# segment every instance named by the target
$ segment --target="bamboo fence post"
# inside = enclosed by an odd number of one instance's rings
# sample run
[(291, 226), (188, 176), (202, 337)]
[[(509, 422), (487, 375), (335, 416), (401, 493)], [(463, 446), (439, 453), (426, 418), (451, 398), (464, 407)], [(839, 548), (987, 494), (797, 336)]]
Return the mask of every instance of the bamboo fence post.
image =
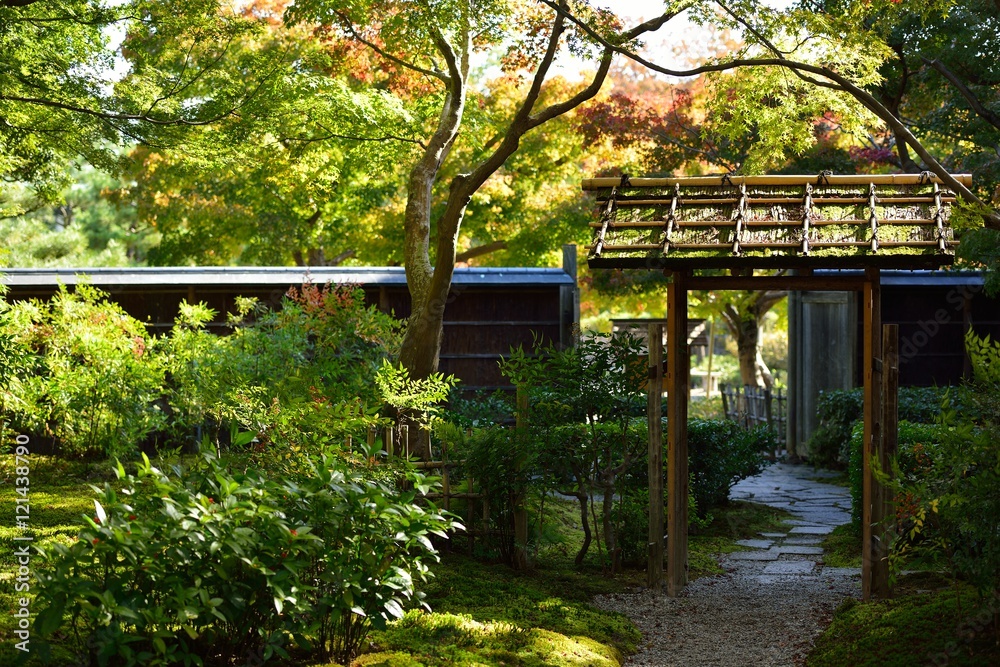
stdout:
[[(464, 463), (466, 467), (467, 478), (466, 517), (466, 529), (468, 549), (468, 555), (472, 557), (474, 549), (475, 533), (474, 522), (475, 518), (474, 501), (475, 486), (473, 478), (466, 459)], [(474, 430), (469, 427), (466, 431), (466, 437), (471, 438)]]
[[(882, 437), (877, 458), (883, 473), (891, 474), (891, 459), (896, 453), (898, 442), (898, 382), (899, 376), (898, 341), (898, 324), (884, 324), (883, 329), (883, 363), (882, 386), (883, 401), (882, 410)], [(891, 597), (893, 592), (889, 583), (888, 550), (895, 528), (894, 492), (885, 485), (881, 485), (882, 521), (875, 527), (880, 559), (875, 569), (873, 588), (873, 595), (882, 598)]]
[[(523, 570), (527, 568), (527, 549), (528, 529), (527, 512), (524, 504), (525, 500), (524, 491), (518, 491), (514, 498), (514, 538), (515, 544), (514, 565), (516, 569)], [(516, 413), (516, 438), (527, 438), (528, 416), (528, 396), (527, 391), (518, 386), (516, 397), (517, 408)], [(520, 473), (520, 463), (516, 463), (517, 469)]]
[(447, 444), (442, 440), (441, 443), (441, 458), (442, 466), (441, 470), (442, 478), (442, 484), (443, 504), (446, 511), (450, 511), (450, 502), (451, 494), (449, 468), (449, 464), (447, 454)]
[(386, 426), (383, 430), (383, 437), (385, 449), (388, 457), (391, 458), (394, 454), (394, 447), (393, 426)]

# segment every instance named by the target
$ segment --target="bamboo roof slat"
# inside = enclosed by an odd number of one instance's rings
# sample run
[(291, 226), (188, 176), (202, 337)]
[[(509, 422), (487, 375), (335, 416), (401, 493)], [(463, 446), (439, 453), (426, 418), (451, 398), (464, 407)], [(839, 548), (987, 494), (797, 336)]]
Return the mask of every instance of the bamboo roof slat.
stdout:
[[(678, 200), (678, 204), (683, 206), (696, 205), (733, 205), (739, 202), (739, 197), (705, 197), (701, 198), (689, 196)], [(881, 204), (934, 204), (936, 200), (933, 195), (917, 196), (891, 196), (880, 198)], [(747, 203), (751, 206), (802, 203), (802, 197), (756, 197), (750, 196)], [(868, 202), (868, 196), (856, 196), (834, 197), (814, 197), (813, 201), (817, 204), (864, 204)], [(638, 199), (618, 198), (616, 204), (620, 207), (653, 206), (666, 204), (669, 200), (665, 198), (652, 198)], [(955, 203), (958, 198), (954, 196), (941, 196), (941, 203)], [(610, 198), (598, 196), (597, 203), (606, 203)]]
[[(636, 178), (627, 179), (630, 187), (671, 187), (677, 184), (694, 187), (714, 187), (746, 185), (776, 186), (789, 185), (803, 186), (807, 183), (832, 186), (865, 185), (872, 183), (878, 185), (919, 185), (941, 182), (938, 176), (926, 173), (920, 174), (851, 175), (824, 174), (820, 175), (768, 175), (734, 176), (727, 175), (698, 177)], [(582, 186), (584, 191), (616, 187), (622, 183), (620, 176), (583, 179)], [(961, 185), (969, 186), (973, 182), (970, 174), (958, 174), (953, 176)]]
[[(948, 224), (951, 206), (958, 198), (939, 178), (926, 173), (893, 175), (721, 176), (686, 178), (585, 179), (583, 189), (598, 191), (599, 221), (588, 223), (595, 235), (589, 252), (592, 267), (669, 268), (673, 266), (793, 267), (892, 266), (939, 266), (953, 262), (954, 235)], [(957, 182), (971, 184), (969, 175), (956, 175)]]
[[(635, 221), (613, 222), (608, 225), (608, 230), (639, 229), (656, 229), (663, 228), (667, 222), (656, 220), (654, 221)], [(750, 220), (743, 223), (745, 227), (774, 227), (794, 229), (802, 229), (802, 221), (794, 220), (780, 220), (766, 219), (764, 220)], [(939, 224), (936, 219), (920, 218), (909, 219), (901, 218), (885, 219), (879, 221), (880, 225), (930, 226)], [(869, 221), (857, 219), (810, 219), (810, 227), (838, 225), (845, 226), (867, 225)], [(708, 221), (696, 220), (683, 222), (683, 227), (733, 227), (736, 221), (730, 220)], [(602, 227), (603, 223), (587, 223), (592, 228), (598, 229)]]

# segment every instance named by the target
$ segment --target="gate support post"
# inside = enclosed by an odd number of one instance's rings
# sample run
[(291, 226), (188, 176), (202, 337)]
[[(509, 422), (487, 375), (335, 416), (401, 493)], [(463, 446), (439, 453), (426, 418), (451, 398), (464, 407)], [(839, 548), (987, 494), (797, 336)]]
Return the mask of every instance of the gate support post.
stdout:
[(882, 339), (880, 273), (878, 269), (868, 268), (865, 272), (863, 291), (864, 317), (863, 330), (864, 404), (864, 429), (862, 453), (863, 463), (862, 516), (862, 592), (864, 601), (882, 593), (875, 581), (882, 579), (875, 574), (888, 565), (882, 558), (882, 545), (874, 527), (882, 524), (884, 509), (881, 485), (876, 484), (872, 471), (872, 459), (882, 453)]
[(663, 381), (663, 325), (658, 323), (648, 325), (647, 343), (649, 371), (647, 387), (648, 458), (649, 502), (648, 546), (647, 584), (650, 589), (658, 593), (661, 589), (663, 574), (664, 540), (663, 491), (663, 460), (661, 412)]
[[(898, 439), (898, 324), (885, 324), (883, 328), (883, 362), (882, 387), (883, 409), (881, 446), (876, 458), (883, 473), (892, 475), (891, 459), (896, 454)], [(879, 558), (874, 570), (872, 595), (884, 599), (892, 596), (892, 589), (889, 584), (888, 548), (895, 530), (894, 492), (885, 485), (879, 485), (882, 504), (881, 513), (881, 521), (873, 527)]]
[(687, 339), (687, 274), (682, 272), (675, 272), (668, 287), (667, 338), (668, 353), (667, 360), (668, 441), (667, 482), (668, 503), (667, 514), (668, 555), (667, 560), (667, 594), (672, 597), (678, 596), (687, 583), (688, 565), (688, 462), (687, 427), (688, 367), (689, 363)]
[[(526, 570), (528, 566), (527, 550), (528, 532), (528, 523), (527, 510), (525, 506), (525, 497), (523, 491), (518, 491), (513, 499), (514, 557), (514, 568), (518, 570)], [(527, 437), (529, 401), (529, 397), (526, 388), (518, 387), (516, 395), (516, 422), (515, 429), (517, 438), (522, 439)]]

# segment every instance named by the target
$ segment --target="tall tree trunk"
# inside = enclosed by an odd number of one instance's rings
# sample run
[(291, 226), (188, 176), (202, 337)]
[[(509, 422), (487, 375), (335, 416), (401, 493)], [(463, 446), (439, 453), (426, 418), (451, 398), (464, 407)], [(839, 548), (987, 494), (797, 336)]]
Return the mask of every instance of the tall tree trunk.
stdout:
[(747, 320), (740, 320), (737, 342), (741, 379), (745, 386), (770, 388), (773, 384), (772, 374), (763, 359), (760, 347), (761, 343), (761, 329), (756, 320)]
[[(430, 261), (430, 229), (432, 188), (438, 176), (441, 164), (450, 151), (461, 124), (466, 97), (472, 35), (468, 34), (468, 22), (461, 38), (462, 47), (457, 54), (441, 33), (436, 36), (437, 46), (448, 66), (448, 75), (441, 77), (449, 89), (436, 132), (410, 175), (406, 208), (404, 215), (405, 240), (404, 249), (406, 274), (413, 307), (400, 352), (400, 361), (416, 379), (437, 371), (445, 305), (448, 301), (456, 256), (457, 239), (466, 208), (473, 194), (517, 151), (522, 137), (529, 131), (573, 110), (599, 93), (609, 71), (614, 51), (606, 47), (594, 77), (586, 87), (565, 100), (551, 104), (539, 110), (535, 109), (551, 66), (556, 58), (565, 28), (564, 6), (555, 16), (544, 54), (541, 58), (525, 97), (495, 150), (468, 173), (459, 175), (452, 181), (445, 211), (438, 220), (438, 236), (433, 268)], [(666, 14), (637, 26), (623, 35), (626, 40), (662, 26), (672, 15)]]

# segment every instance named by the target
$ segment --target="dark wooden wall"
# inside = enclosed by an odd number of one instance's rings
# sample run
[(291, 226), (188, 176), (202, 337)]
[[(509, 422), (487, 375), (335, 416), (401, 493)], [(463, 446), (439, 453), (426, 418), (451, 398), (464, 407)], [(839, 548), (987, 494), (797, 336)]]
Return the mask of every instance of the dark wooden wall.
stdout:
[[(964, 336), (969, 327), (979, 336), (990, 335), (993, 340), (1000, 340), (1000, 299), (987, 297), (980, 282), (936, 285), (915, 281), (910, 284), (887, 283), (882, 286), (882, 323), (899, 325), (899, 382), (901, 386), (946, 386), (959, 384), (970, 369), (964, 346)], [(862, 378), (857, 371), (855, 380), (860, 386)], [(860, 358), (855, 369), (861, 369)]]
[[(527, 350), (531, 349), (535, 341), (560, 344), (564, 321), (560, 319), (561, 299), (559, 286), (510, 288), (496, 287), (467, 287), (455, 292), (446, 306), (443, 338), (440, 359), (440, 371), (447, 375), (454, 375), (462, 380), (462, 387), (468, 390), (512, 389), (510, 383), (500, 374), (498, 361), (520, 345)], [(366, 288), (369, 299), (397, 317), (406, 318), (410, 313), (410, 298), (405, 287)]]

